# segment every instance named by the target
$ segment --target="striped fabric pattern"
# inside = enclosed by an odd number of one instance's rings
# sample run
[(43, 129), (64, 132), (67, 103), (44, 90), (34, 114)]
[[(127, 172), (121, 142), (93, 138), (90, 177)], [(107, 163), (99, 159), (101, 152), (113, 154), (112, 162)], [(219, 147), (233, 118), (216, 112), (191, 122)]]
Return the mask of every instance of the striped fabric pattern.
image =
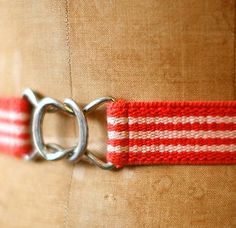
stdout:
[(122, 167), (126, 165), (163, 164), (236, 164), (236, 101), (218, 102), (128, 102), (120, 100), (113, 103), (109, 103), (107, 107), (108, 138), (107, 155), (107, 160), (111, 162), (117, 167)]
[(0, 152), (16, 156), (21, 157), (30, 152), (32, 148), (31, 144), (30, 127), (30, 105), (25, 99), (21, 98), (0, 98)]

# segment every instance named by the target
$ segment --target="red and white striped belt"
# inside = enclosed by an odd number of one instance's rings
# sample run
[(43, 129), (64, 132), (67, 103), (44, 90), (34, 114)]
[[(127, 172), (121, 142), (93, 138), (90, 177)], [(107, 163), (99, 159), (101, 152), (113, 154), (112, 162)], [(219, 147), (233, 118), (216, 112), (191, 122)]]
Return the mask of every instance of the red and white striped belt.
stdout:
[[(69, 161), (73, 162), (77, 162), (85, 157), (92, 162), (103, 169), (120, 168), (127, 165), (181, 164), (201, 165), (210, 164), (236, 164), (236, 101), (184, 102), (130, 102), (123, 100), (116, 100), (110, 97), (104, 97), (94, 100), (83, 108), (79, 107), (77, 103), (71, 99), (65, 99), (63, 102), (47, 97), (39, 99), (32, 90), (26, 89), (22, 97), (16, 98), (0, 98), (0, 151), (12, 155), (29, 160), (34, 160), (40, 158), (50, 161), (64, 158)], [(78, 142), (76, 145), (69, 148), (65, 148), (57, 144), (50, 143), (46, 145), (43, 139), (41, 127), (44, 115), (48, 112), (55, 112), (60, 111), (73, 117), (77, 120), (80, 132)], [(106, 163), (99, 159), (92, 153), (87, 150), (88, 134), (88, 125), (86, 119), (86, 114), (104, 103), (107, 103), (107, 121), (108, 137), (107, 144)]]

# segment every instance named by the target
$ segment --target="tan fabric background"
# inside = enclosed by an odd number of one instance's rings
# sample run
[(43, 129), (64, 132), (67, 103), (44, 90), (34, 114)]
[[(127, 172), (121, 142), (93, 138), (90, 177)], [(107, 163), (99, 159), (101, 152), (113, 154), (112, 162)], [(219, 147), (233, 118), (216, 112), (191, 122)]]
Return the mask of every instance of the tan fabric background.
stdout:
[[(235, 100), (235, 0), (229, 0), (139, 0), (83, 1), (73, 0), (63, 1), (49, 0), (35, 1), (20, 0), (14, 1), (0, 0), (0, 95), (19, 95), (24, 87), (30, 87), (46, 95), (61, 99), (71, 96), (82, 105), (97, 97), (107, 95), (133, 100)], [(30, 163), (19, 161), (1, 154), (0, 159), (0, 227), (143, 227), (236, 227), (236, 166), (162, 166), (125, 168), (117, 172), (103, 171), (95, 167), (81, 163), (73, 166), (63, 161), (53, 162)], [(73, 120), (63, 120), (55, 116), (47, 118), (45, 125), (47, 140), (57, 140), (69, 145), (76, 140), (76, 128)], [(96, 115), (92, 115), (89, 121), (91, 135), (90, 148), (102, 155), (106, 149), (105, 116), (103, 111), (98, 111)]]

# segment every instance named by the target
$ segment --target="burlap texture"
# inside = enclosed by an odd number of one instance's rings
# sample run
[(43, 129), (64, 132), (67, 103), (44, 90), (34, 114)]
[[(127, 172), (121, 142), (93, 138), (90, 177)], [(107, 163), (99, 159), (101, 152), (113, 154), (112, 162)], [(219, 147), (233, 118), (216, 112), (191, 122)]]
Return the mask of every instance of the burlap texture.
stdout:
[[(235, 0), (186, 0), (168, 1), (164, 0), (78, 1), (74, 0), (62, 1), (49, 0), (35, 1), (12, 1), (2, 0), (0, 4), (0, 87), (1, 95), (19, 95), (24, 87), (30, 87), (46, 95), (61, 99), (71, 97), (80, 103), (84, 104), (100, 96), (107, 95), (133, 100), (235, 100)], [(103, 171), (95, 167), (81, 163), (73, 166), (64, 161), (54, 162), (26, 163), (1, 154), (0, 159), (0, 227), (215, 227), (236, 227), (236, 166), (161, 166), (125, 168), (117, 172)], [(47, 140), (56, 140), (65, 144), (72, 144), (76, 139), (75, 121), (53, 116), (46, 118), (45, 133)], [(89, 117), (90, 139), (89, 148), (100, 154), (104, 154), (106, 136), (104, 111), (100, 110)]]

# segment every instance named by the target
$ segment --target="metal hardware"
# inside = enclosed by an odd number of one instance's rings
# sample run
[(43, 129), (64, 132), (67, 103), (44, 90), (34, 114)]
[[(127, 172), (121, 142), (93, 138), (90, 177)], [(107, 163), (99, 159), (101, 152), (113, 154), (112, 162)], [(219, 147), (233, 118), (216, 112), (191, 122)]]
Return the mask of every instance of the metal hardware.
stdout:
[(114, 168), (115, 167), (112, 163), (108, 162), (104, 162), (96, 157), (93, 153), (89, 152), (87, 152), (86, 155), (87, 158), (94, 164), (100, 168), (104, 169), (105, 170), (109, 170)]
[(68, 160), (71, 161), (79, 161), (84, 154), (86, 150), (87, 146), (88, 138), (88, 128), (87, 121), (84, 114), (75, 102), (71, 99), (66, 99), (65, 98), (64, 103), (70, 110), (72, 110), (77, 120), (77, 121), (79, 128), (79, 134), (80, 132), (79, 140), (78, 144), (74, 147), (72, 152), (70, 157), (69, 155)]
[[(24, 156), (24, 160), (30, 161), (35, 160), (37, 160), (41, 158), (41, 157), (37, 150), (35, 149), (34, 149), (31, 154), (28, 154)], [(57, 144), (54, 143), (50, 143), (45, 145), (46, 147), (47, 148), (53, 151), (53, 152), (57, 150), (63, 150), (63, 148)]]
[[(22, 96), (26, 98), (30, 102), (34, 109), (38, 106), (39, 100), (36, 94), (30, 89), (28, 88), (23, 91)], [(34, 148), (32, 152), (28, 154), (26, 154), (23, 158), (23, 159), (28, 161), (37, 160), (41, 157), (36, 148)], [(48, 144), (47, 143), (46, 147), (51, 150), (60, 150), (64, 149), (60, 146), (54, 143), (55, 144), (52, 143)], [(56, 110), (49, 110), (51, 112)]]
[[(99, 98), (93, 101), (81, 109), (76, 102), (71, 99), (65, 99), (63, 103), (57, 100), (47, 97), (39, 100), (35, 94), (31, 89), (27, 89), (23, 92), (23, 96), (27, 98), (31, 103), (34, 108), (33, 114), (32, 125), (32, 136), (35, 148), (35, 150), (29, 155), (25, 156), (25, 160), (35, 160), (39, 155), (46, 160), (51, 161), (60, 159), (66, 157), (69, 161), (74, 162), (78, 162), (82, 157), (86, 157), (94, 164), (101, 168), (106, 170), (114, 168), (114, 165), (110, 163), (106, 163), (97, 158), (93, 153), (87, 151), (88, 133), (88, 126), (86, 118), (86, 115), (101, 105), (107, 102), (114, 102), (115, 99), (111, 97), (105, 97)], [(79, 127), (80, 136), (79, 137), (78, 142), (75, 146), (68, 148), (64, 148), (56, 144), (45, 144), (43, 139), (42, 132), (42, 127), (44, 115), (48, 112), (54, 112), (56, 111), (60, 111), (71, 116), (75, 116)]]
[(37, 160), (39, 157), (38, 151), (35, 149), (29, 154), (24, 155), (23, 159), (28, 161)]
[[(88, 104), (83, 108), (83, 113), (84, 111), (85, 115), (91, 112), (103, 104), (109, 102), (113, 102), (116, 100), (112, 97), (101, 97), (103, 98), (98, 98)], [(112, 163), (108, 162), (106, 163), (101, 160), (98, 158), (92, 153), (88, 151), (86, 151), (85, 155), (92, 163), (101, 168), (107, 170), (113, 169), (115, 167)]]
[(37, 97), (36, 94), (30, 89), (28, 88), (24, 90), (22, 94), (22, 96), (29, 100), (29, 101), (34, 108), (36, 108), (39, 102)]
[(52, 153), (48, 152), (47, 148), (45, 146), (42, 135), (42, 130), (43, 118), (45, 115), (48, 108), (53, 107), (65, 113), (67, 112), (62, 103), (56, 100), (49, 97), (44, 97), (38, 104), (35, 110), (34, 111), (32, 123), (32, 133), (34, 145), (36, 148), (38, 152), (44, 159), (49, 161), (56, 160), (60, 159), (66, 156), (70, 152), (72, 152), (73, 148), (71, 148), (60, 150), (55, 151)]

